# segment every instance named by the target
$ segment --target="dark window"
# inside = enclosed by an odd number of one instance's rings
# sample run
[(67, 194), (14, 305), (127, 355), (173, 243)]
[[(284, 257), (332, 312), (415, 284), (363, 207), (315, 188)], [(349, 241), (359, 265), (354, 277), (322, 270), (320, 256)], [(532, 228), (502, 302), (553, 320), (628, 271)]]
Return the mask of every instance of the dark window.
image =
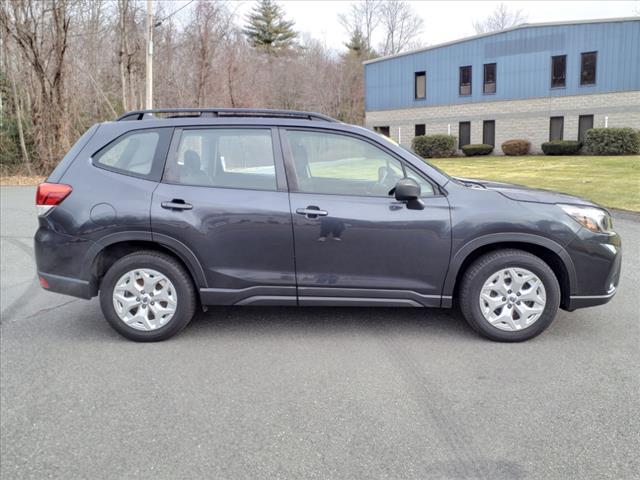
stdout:
[(386, 136), (386, 137), (390, 137), (390, 127), (388, 126), (374, 126), (373, 128), (375, 132), (379, 133)]
[(559, 140), (563, 140), (564, 117), (561, 116), (557, 117), (550, 117), (550, 134), (549, 139), (550, 141)]
[(551, 86), (552, 88), (565, 87), (566, 83), (566, 55), (562, 55), (558, 56), (552, 56), (552, 63)]
[[(292, 156), (299, 192), (309, 193), (387, 197), (388, 193), (405, 174), (401, 162), (381, 149), (366, 141), (351, 136), (324, 132), (312, 131), (288, 130), (287, 139)], [(422, 195), (433, 195), (433, 189), (422, 184)]]
[(425, 125), (426, 124), (416, 124), (415, 127), (415, 136), (418, 136), (425, 135), (426, 130)]
[(496, 93), (496, 66), (495, 62), (490, 64), (484, 64), (484, 78), (483, 93), (487, 94), (491, 94)]
[(140, 131), (124, 135), (96, 154), (92, 160), (98, 164), (107, 168), (135, 174), (141, 176), (148, 175), (151, 171), (156, 150), (158, 144), (160, 139), (160, 133), (157, 131), (148, 130), (146, 131)]
[(579, 120), (578, 141), (584, 142), (586, 137), (586, 133), (588, 130), (593, 128), (594, 122), (594, 115), (579, 115)]
[(464, 66), (460, 67), (459, 82), (459, 95), (464, 96), (471, 95), (472, 91), (472, 66)]
[(423, 72), (416, 72), (414, 82), (414, 99), (426, 99), (426, 72), (422, 71)]
[(591, 85), (596, 83), (597, 52), (590, 52), (586, 53), (581, 53), (581, 68), (580, 85)]
[(459, 148), (460, 148), (471, 143), (471, 122), (459, 122)]
[(214, 187), (266, 190), (276, 190), (276, 176), (271, 131), (267, 129), (247, 129), (212, 128), (208, 129), (187, 129), (182, 132), (177, 152), (166, 164), (163, 180), (170, 183)]
[(490, 145), (495, 146), (495, 121), (493, 120), (483, 121), (483, 144), (487, 144)]

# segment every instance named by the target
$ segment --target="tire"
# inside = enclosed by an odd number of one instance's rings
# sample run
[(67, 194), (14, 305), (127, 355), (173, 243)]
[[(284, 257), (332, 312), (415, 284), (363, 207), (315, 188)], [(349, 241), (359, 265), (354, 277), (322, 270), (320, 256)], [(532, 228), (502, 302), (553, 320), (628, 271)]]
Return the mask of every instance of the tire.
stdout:
[[(161, 341), (169, 338), (181, 331), (193, 318), (197, 305), (195, 287), (189, 274), (181, 264), (173, 257), (156, 251), (141, 251), (126, 256), (115, 262), (106, 273), (101, 282), (100, 289), (100, 303), (103, 314), (111, 326), (120, 334), (130, 340), (141, 342)], [(131, 294), (130, 292), (139, 290), (141, 294)], [(127, 316), (127, 321), (119, 315)]]
[[(530, 339), (538, 335), (552, 323), (559, 308), (561, 293), (558, 281), (553, 271), (543, 260), (530, 253), (515, 249), (505, 249), (488, 253), (476, 259), (464, 273), (459, 293), (459, 301), (460, 309), (466, 321), (475, 331), (492, 340), (504, 342), (518, 342)], [(516, 283), (508, 283), (514, 276), (515, 272)], [(503, 296), (499, 293), (508, 288)], [(525, 279), (532, 278), (531, 283)]]

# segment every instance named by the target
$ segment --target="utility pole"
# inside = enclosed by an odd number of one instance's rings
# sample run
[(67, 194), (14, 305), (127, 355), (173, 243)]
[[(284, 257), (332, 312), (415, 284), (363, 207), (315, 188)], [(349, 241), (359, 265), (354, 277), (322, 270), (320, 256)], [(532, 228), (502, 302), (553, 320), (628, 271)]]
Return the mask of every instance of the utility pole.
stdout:
[(153, 87), (153, 0), (147, 0), (146, 25), (147, 34), (146, 37), (147, 48), (146, 53), (146, 81), (145, 79), (146, 88), (145, 109), (152, 109)]

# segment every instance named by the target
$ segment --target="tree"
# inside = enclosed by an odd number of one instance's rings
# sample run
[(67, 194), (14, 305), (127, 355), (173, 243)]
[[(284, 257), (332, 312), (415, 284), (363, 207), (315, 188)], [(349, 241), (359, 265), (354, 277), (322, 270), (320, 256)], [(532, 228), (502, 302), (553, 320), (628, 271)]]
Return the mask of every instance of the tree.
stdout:
[(409, 3), (398, 0), (389, 0), (381, 5), (381, 23), (384, 29), (384, 42), (381, 49), (384, 55), (391, 55), (399, 53), (407, 49), (415, 42), (415, 38), (422, 32), (423, 24), (423, 20), (418, 16)]
[(368, 47), (367, 42), (365, 37), (359, 29), (356, 29), (351, 35), (349, 42), (344, 44), (348, 50), (346, 54), (354, 56), (358, 58), (365, 59), (371, 58), (375, 53)]
[(361, 35), (366, 51), (373, 53), (373, 35), (380, 23), (380, 12), (382, 4), (381, 0), (365, 0), (351, 3), (349, 11), (338, 16), (339, 21), (352, 39), (357, 34)]
[(500, 3), (490, 15), (483, 20), (473, 22), (473, 26), (477, 34), (485, 33), (502, 30), (525, 23), (527, 21), (527, 17), (522, 10), (517, 10), (511, 11), (504, 3)]
[(248, 17), (248, 25), (245, 27), (244, 32), (252, 46), (260, 49), (264, 49), (269, 55), (276, 55), (288, 50), (295, 45), (295, 39), (298, 34), (293, 29), (294, 22), (284, 18), (284, 13), (282, 9), (278, 4), (271, 0), (259, 0)]

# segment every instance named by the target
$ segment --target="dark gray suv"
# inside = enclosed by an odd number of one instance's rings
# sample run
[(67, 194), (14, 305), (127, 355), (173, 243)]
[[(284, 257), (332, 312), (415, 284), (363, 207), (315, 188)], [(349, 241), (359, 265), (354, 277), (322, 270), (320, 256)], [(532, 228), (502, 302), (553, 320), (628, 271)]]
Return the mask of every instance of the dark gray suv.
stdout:
[(172, 109), (129, 112), (115, 121), (94, 125), (77, 142), (37, 192), (39, 227), (34, 239), (39, 280), (44, 289), (88, 299), (99, 294), (102, 311), (112, 327), (129, 339), (140, 341), (165, 340), (186, 326), (198, 308), (211, 305), (369, 306), (448, 307), (457, 304), (471, 327), (494, 341), (522, 341), (536, 336), (552, 322), (559, 308), (570, 310), (607, 303), (615, 294), (620, 274), (621, 242), (607, 211), (588, 201), (563, 194), (499, 183), (450, 177), (393, 142), (361, 127), (343, 124), (320, 114), (290, 111), (226, 109)]

